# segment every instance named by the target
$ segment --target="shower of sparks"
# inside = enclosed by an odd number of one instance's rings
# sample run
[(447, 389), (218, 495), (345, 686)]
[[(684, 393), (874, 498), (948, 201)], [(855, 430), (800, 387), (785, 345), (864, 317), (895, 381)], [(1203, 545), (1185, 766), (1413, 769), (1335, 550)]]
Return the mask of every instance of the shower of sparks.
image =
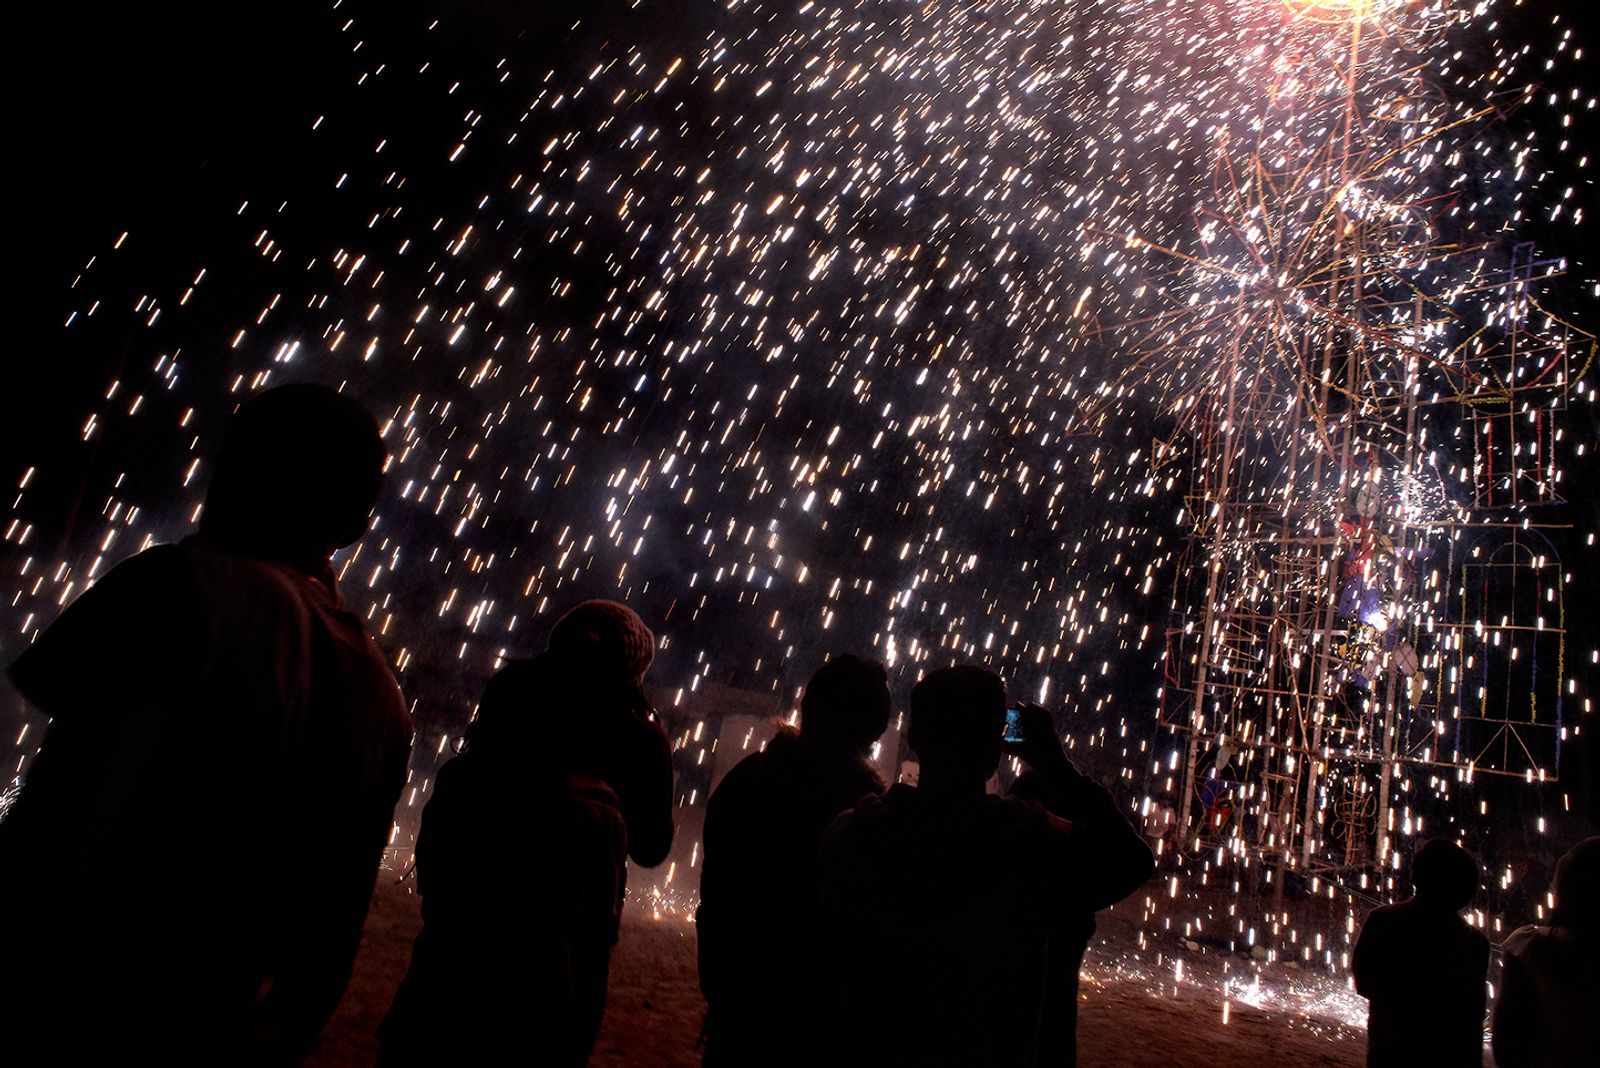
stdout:
[(1391, 15), (1411, 0), (1282, 0), (1284, 8), (1298, 18), (1326, 23), (1346, 24)]
[[(335, 239), (296, 223), (295, 203), (243, 203), (254, 241), (113, 307), (101, 295), (127, 235), (88, 258), (67, 332), (132, 328), (126, 368), (81, 426), (97, 466), (75, 526), (32, 505), (25, 476), (3, 533), (14, 561), (7, 658), (116, 560), (181, 532), (197, 511), (220, 411), (271, 383), (309, 377), (342, 384), (377, 410), (393, 457), (372, 532), (339, 559), (343, 579), (418, 705), (418, 759), (396, 840), (402, 844), (496, 663), (537, 649), (553, 616), (584, 596), (614, 596), (637, 607), (662, 639), (652, 682), (675, 745), (686, 834), (679, 856), (640, 891), (657, 915), (692, 908), (696, 806), (831, 648), (875, 653), (906, 678), (957, 659), (995, 665), (1018, 694), (1071, 709), (1070, 753), (1128, 797), (1130, 819), (1176, 809), (1160, 887), (1143, 900), (1149, 922), (1217, 948), (1339, 969), (1347, 965), (1356, 906), (1394, 893), (1399, 837), (1478, 826), (1489, 806), (1473, 784), (1501, 772), (1539, 788), (1552, 774), (1581, 694), (1566, 650), (1561, 562), (1540, 528), (1561, 522), (1562, 463), (1584, 453), (1561, 426), (1566, 403), (1588, 400), (1593, 341), (1551, 297), (1577, 284), (1516, 234), (1525, 217), (1573, 221), (1578, 150), (1538, 160), (1525, 113), (1593, 108), (1593, 100), (1540, 96), (1533, 57), (1499, 43), (1495, 5), (1386, 0), (1146, 0), (768, 4), (730, 1), (701, 36), (591, 34), (547, 71), (503, 64), (459, 93), (457, 137), (401, 159), (382, 135), (327, 177), (352, 225)], [(405, 71), (360, 48), (361, 25), (345, 23), (363, 86), (439, 78), (450, 56)], [(1291, 872), (1322, 917), (1314, 934), (1265, 907)], [(1502, 894), (1513, 882), (1506, 853), (1476, 838)], [(171, 473), (165, 485), (117, 468), (119, 450)], [(11, 771), (24, 771), (41, 732), (19, 738)], [(255, 306), (223, 325), (216, 311), (244, 293)], [(134, 453), (158, 424), (170, 456)], [(889, 738), (879, 763), (892, 776), (899, 744)], [(1553, 62), (1578, 59), (1569, 33)]]

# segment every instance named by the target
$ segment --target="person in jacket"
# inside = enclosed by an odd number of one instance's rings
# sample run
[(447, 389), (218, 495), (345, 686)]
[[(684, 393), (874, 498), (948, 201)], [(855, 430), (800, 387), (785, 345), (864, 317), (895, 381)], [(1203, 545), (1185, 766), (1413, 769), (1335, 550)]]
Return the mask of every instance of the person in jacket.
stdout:
[(1351, 962), (1357, 992), (1369, 1000), (1368, 1061), (1370, 1068), (1398, 1066), (1481, 1066), (1489, 947), (1486, 937), (1459, 915), (1479, 889), (1480, 873), (1477, 861), (1458, 845), (1446, 839), (1433, 839), (1419, 848), (1412, 862), (1411, 878), (1416, 893), (1406, 900), (1374, 909), (1363, 924)]
[(710, 796), (706, 813), (700, 907), (696, 915), (701, 989), (708, 1001), (704, 1063), (709, 1066), (806, 1064), (809, 1054), (805, 1034), (788, 1026), (793, 1019), (809, 1019), (827, 1013), (822, 932), (817, 921), (821, 834), (839, 814), (885, 788), (869, 761), (869, 751), (888, 725), (891, 708), (887, 671), (880, 662), (849, 655), (834, 655), (817, 670), (804, 689), (798, 732), (780, 731), (764, 749), (735, 765)]
[(409, 970), (379, 1031), (381, 1066), (527, 1063), (575, 1068), (586, 1063), (598, 1034), (606, 1000), (610, 955), (618, 937), (629, 857), (646, 868), (663, 862), (673, 841), (670, 751), (664, 732), (651, 718), (640, 683), (653, 654), (653, 637), (635, 612), (611, 601), (579, 604), (556, 624), (547, 650), (530, 661), (512, 661), (489, 682), (461, 753), (442, 767), (424, 815), (414, 857), (424, 925), (413, 947)]
[(15, 807), (0, 827), (0, 1020), (8, 1064), (293, 1064), (309, 1052), (347, 982), (408, 762), (412, 725), (395, 679), (359, 615), (344, 607), (329, 557), (362, 535), (377, 497), (385, 456), (376, 425), (360, 404), (330, 389), (296, 384), (267, 391), (241, 405), (227, 427), (197, 533), (177, 544), (151, 547), (114, 568), (80, 595), (9, 669), (17, 689), (52, 720)]
[[(1048, 712), (1032, 705), (1019, 708), (1023, 740), (1006, 744), (1039, 781), (1039, 792), (1063, 810), (1053, 813), (1042, 801), (988, 794), (985, 787), (999, 765), (1007, 706), (1004, 683), (990, 671), (964, 666), (931, 671), (912, 690), (908, 741), (921, 763), (918, 785), (895, 784), (881, 797), (868, 797), (838, 819), (823, 842), (822, 912), (829, 931), (831, 991), (834, 999), (826, 1061), (846, 1065), (912, 1064), (972, 1068), (1010, 1068), (1038, 1063), (1042, 1018), (1067, 983), (1061, 970), (1076, 967), (1095, 912), (1129, 895), (1154, 872), (1151, 852), (1105, 791), (1079, 774), (1065, 755)], [(1061, 1053), (1062, 1031), (1056, 1031), (1052, 1051)]]

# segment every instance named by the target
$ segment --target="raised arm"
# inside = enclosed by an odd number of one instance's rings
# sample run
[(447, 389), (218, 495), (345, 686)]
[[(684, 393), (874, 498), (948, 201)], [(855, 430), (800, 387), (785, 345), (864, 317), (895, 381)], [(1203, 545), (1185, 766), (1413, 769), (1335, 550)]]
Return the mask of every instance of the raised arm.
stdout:
[(1493, 1032), (1492, 1043), (1495, 1062), (1498, 1068), (1521, 1068), (1532, 1065), (1534, 1053), (1539, 1047), (1537, 1036), (1538, 1018), (1536, 996), (1531, 978), (1513, 951), (1503, 955), (1500, 991), (1494, 1006), (1492, 1025)]
[(610, 785), (618, 794), (627, 828), (629, 857), (636, 863), (644, 867), (654, 867), (666, 860), (674, 838), (671, 753), (670, 744), (662, 728), (653, 721), (631, 721), (619, 758), (620, 766)]
[(1092, 861), (1086, 872), (1084, 904), (1099, 911), (1128, 897), (1154, 873), (1154, 858), (1147, 844), (1119, 809), (1109, 791), (1082, 774), (1065, 755), (1048, 712), (1035, 706), (1023, 707), (1025, 741), (1013, 749), (1029, 768), (1029, 774), (1018, 780), (1014, 794), (1040, 802), (1052, 814), (1070, 822), (1077, 852)]

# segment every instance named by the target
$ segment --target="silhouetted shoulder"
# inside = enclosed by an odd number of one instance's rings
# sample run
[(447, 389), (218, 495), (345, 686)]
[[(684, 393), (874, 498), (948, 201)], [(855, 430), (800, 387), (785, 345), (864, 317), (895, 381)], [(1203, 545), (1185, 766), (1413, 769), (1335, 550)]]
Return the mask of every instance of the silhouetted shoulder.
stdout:
[(811, 817), (813, 811), (821, 814), (819, 827), (824, 829), (834, 816), (867, 796), (883, 794), (884, 785), (873, 769), (855, 754), (841, 753), (807, 745), (798, 734), (782, 730), (761, 750), (744, 757), (726, 774), (714, 792), (710, 803), (729, 813), (738, 806), (754, 802), (764, 808), (755, 818), (770, 819), (769, 805)]
[(886, 859), (901, 849), (934, 849), (935, 843), (964, 841), (999, 855), (1008, 855), (1040, 877), (1083, 875), (1070, 823), (1055, 816), (1033, 801), (989, 795), (952, 807), (922, 796), (916, 788), (897, 783), (882, 795), (868, 794), (834, 820), (824, 837), (825, 859), (830, 867), (851, 863), (844, 854), (854, 854), (868, 866), (891, 862)]
[(877, 829), (885, 819), (892, 819), (889, 800), (902, 787), (898, 785), (881, 794), (873, 793), (862, 797), (852, 808), (844, 810), (830, 823), (823, 836), (824, 844)]
[[(1524, 926), (1513, 933), (1503, 945), (1504, 968), (1499, 996), (1494, 1009), (1494, 1045), (1497, 1064), (1513, 1068), (1596, 1064), (1600, 1059), (1600, 966), (1594, 942), (1574, 928), (1557, 926)], [(1556, 907), (1560, 908), (1569, 896), (1558, 888)]]
[(509, 710), (515, 715), (517, 710), (537, 706), (540, 701), (548, 698), (545, 675), (532, 659), (514, 659), (506, 662), (487, 683), (479, 702), (479, 718), (489, 717), (503, 710)]
[(708, 806), (715, 805), (720, 808), (728, 808), (744, 794), (757, 788), (771, 773), (772, 755), (768, 748), (750, 754), (741, 759), (725, 774), (708, 800)]
[(1363, 924), (1363, 931), (1371, 930), (1374, 934), (1380, 933), (1387, 925), (1404, 916), (1409, 910), (1404, 900), (1374, 907), (1368, 914)]
[(127, 692), (138, 692), (142, 685), (168, 681), (175, 658), (191, 657), (204, 640), (205, 626), (199, 611), (199, 583), (191, 556), (175, 544), (150, 548), (120, 563), (70, 603), (66, 609), (9, 668), (10, 680), (27, 699), (52, 716), (123, 705)]

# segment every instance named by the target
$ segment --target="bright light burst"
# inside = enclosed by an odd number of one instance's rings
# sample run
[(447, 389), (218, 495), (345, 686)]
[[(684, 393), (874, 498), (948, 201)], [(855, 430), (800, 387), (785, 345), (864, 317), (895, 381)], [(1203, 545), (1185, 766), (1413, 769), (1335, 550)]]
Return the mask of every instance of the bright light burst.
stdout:
[[(68, 331), (132, 332), (130, 361), (82, 426), (85, 442), (107, 442), (77, 527), (31, 503), (25, 477), (4, 535), (15, 557), (10, 655), (115, 560), (181, 531), (197, 507), (218, 413), (247, 392), (296, 376), (342, 383), (380, 411), (393, 462), (374, 531), (342, 559), (344, 583), (390, 651), (422, 722), (413, 813), (496, 662), (537, 648), (553, 615), (582, 596), (617, 596), (637, 606), (663, 638), (654, 678), (676, 743), (685, 813), (758, 734), (738, 714), (777, 712), (828, 648), (872, 651), (910, 675), (957, 658), (994, 664), (1026, 695), (1074, 708), (1073, 755), (1122, 787), (1142, 816), (1163, 799), (1196, 812), (1181, 873), (1142, 906), (1177, 930), (1338, 968), (1352, 933), (1333, 920), (1313, 939), (1207, 896), (1218, 885), (1249, 896), (1263, 869), (1302, 871), (1314, 902), (1390, 893), (1397, 853), (1388, 845), (1467, 803), (1478, 768), (1543, 780), (1567, 731), (1549, 704), (1580, 699), (1564, 651), (1559, 558), (1539, 540), (1535, 506), (1560, 504), (1564, 404), (1585, 398), (1592, 342), (1538, 291), (1562, 266), (1517, 244), (1520, 224), (1574, 219), (1574, 159), (1538, 161), (1523, 109), (1593, 105), (1538, 97), (1530, 58), (1495, 35), (1493, 5), (1387, 0), (1150, 0), (731, 3), (700, 36), (577, 30), (550, 70), (501, 66), (464, 82), (446, 55), (405, 71), (349, 34), (364, 90), (414, 78), (458, 107), (458, 136), (397, 159), (403, 115), (328, 176), (351, 223), (331, 238), (279, 203), (245, 203), (249, 248), (214, 249), (183, 278), (145, 279), (137, 302), (106, 305), (118, 253), (100, 249), (85, 269)], [(115, 455), (157, 429), (174, 443), (159, 492), (135, 491)], [(1545, 705), (1507, 712), (1493, 737), (1472, 734), (1489, 690), (1526, 685)], [(1483, 590), (1496, 559), (1525, 580), (1513, 603)], [(692, 834), (666, 883), (698, 861)], [(1330, 575), (1362, 578), (1348, 607)], [(655, 902), (683, 900), (680, 886), (655, 887)], [(1219, 823), (1219, 789), (1238, 793)], [(254, 305), (217, 325), (241, 295)]]
[(1282, 4), (1294, 17), (1324, 23), (1344, 23), (1359, 22), (1383, 17), (1407, 6), (1416, 6), (1416, 0), (1281, 0)]

